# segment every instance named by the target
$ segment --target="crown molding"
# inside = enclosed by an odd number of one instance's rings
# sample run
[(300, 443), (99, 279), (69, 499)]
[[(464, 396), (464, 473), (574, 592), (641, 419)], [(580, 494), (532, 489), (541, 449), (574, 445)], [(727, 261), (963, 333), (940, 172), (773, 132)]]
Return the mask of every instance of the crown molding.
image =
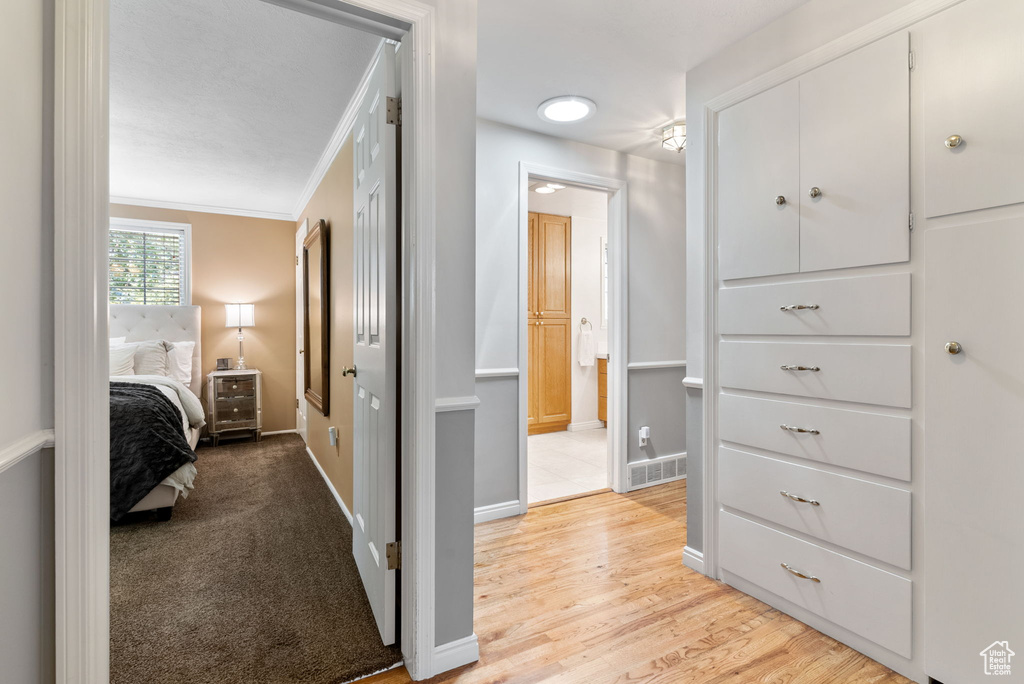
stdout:
[(359, 83), (337, 125), (325, 149), (320, 157), (300, 195), (292, 212), (293, 220), (297, 220), (309, 202), (330, 168), (351, 132), (355, 122), (359, 108), (368, 90), (373, 68), (376, 64), (385, 46), (390, 44), (387, 40), (382, 38)]
[(109, 200), (111, 204), (119, 204), (133, 206), (148, 207), (182, 211), (228, 215), (295, 222), (297, 218), (290, 213), (262, 211), (178, 202), (116, 196), (111, 196)]

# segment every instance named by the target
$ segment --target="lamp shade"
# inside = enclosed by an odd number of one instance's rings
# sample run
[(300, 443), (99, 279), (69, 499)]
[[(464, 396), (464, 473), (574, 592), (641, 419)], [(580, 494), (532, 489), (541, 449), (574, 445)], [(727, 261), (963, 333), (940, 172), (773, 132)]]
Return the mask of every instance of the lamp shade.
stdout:
[(252, 327), (255, 325), (254, 320), (254, 304), (239, 303), (225, 304), (226, 312), (226, 327)]

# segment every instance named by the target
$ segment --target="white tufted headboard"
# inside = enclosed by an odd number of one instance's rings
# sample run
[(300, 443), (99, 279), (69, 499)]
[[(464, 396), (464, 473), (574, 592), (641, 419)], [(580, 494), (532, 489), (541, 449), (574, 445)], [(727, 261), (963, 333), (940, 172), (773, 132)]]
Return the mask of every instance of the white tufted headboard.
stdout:
[(109, 306), (109, 337), (125, 337), (127, 342), (134, 342), (148, 340), (165, 340), (169, 342), (194, 341), (195, 345), (192, 360), (192, 376), (189, 390), (201, 398), (202, 386), (201, 310), (198, 306), (134, 305), (113, 304)]

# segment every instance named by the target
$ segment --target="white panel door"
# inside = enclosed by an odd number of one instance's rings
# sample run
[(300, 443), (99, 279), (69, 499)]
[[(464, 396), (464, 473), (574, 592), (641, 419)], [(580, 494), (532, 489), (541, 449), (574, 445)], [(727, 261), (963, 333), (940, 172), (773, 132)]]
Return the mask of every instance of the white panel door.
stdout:
[(354, 364), (356, 371), (354, 382), (353, 553), (384, 644), (395, 643), (396, 572), (387, 568), (386, 544), (396, 541), (397, 431), (398, 290), (397, 277), (398, 233), (396, 167), (397, 126), (387, 124), (387, 98), (396, 96), (394, 53), (385, 48), (373, 70), (370, 84), (354, 124)]
[[(1024, 202), (1024, 51), (1021, 37), (1024, 33), (1024, 3), (1019, 0), (977, 0), (950, 8), (924, 23), (914, 35), (916, 59), (915, 78), (921, 82), (925, 169), (925, 210), (929, 217)], [(952, 148), (946, 146), (947, 137), (958, 134), (964, 142)]]
[[(811, 72), (800, 78), (800, 271), (810, 271), (905, 261), (909, 260), (909, 37), (899, 32)], [(812, 188), (818, 188), (821, 194), (813, 199), (810, 195)]]
[(718, 225), (720, 276), (727, 279), (796, 272), (800, 270), (799, 159), (799, 84), (794, 81), (773, 88), (721, 112), (718, 119)]
[(297, 231), (295, 244), (296, 264), (296, 430), (303, 440), (308, 443), (307, 416), (308, 403), (305, 399), (304, 376), (304, 355), (305, 351), (304, 328), (304, 286), (302, 261), (303, 243), (308, 231), (308, 219), (305, 219)]
[[(1001, 675), (999, 681), (1024, 683), (1024, 514), (1020, 511), (1024, 484), (1024, 365), (1020, 352), (1024, 334), (1024, 268), (1024, 219), (929, 231), (926, 238), (925, 403), (925, 602), (925, 668), (928, 675), (944, 682), (980, 682), (986, 679), (981, 652), (998, 640), (1020, 654), (1012, 663), (1012, 675)], [(959, 354), (949, 354), (944, 346), (953, 340), (963, 347)]]

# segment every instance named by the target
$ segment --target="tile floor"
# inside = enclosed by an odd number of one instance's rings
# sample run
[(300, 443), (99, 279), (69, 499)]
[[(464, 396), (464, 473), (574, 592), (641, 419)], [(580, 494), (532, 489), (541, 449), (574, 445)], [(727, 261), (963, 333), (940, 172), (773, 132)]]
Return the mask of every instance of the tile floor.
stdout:
[(607, 428), (573, 432), (569, 431), (528, 436), (528, 503), (533, 503), (608, 488), (607, 457)]

